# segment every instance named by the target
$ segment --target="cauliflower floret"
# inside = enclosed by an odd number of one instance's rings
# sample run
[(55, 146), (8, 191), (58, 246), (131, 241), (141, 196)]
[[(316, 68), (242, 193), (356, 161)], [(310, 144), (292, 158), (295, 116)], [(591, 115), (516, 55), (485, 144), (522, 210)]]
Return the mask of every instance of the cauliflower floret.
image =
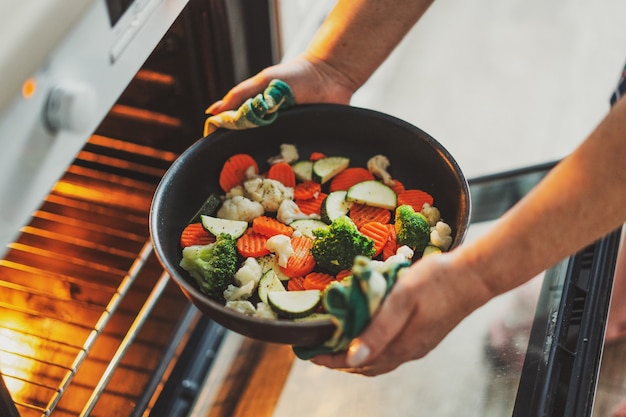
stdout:
[(282, 201), (278, 209), (276, 218), (281, 222), (288, 225), (296, 220), (303, 219), (321, 219), (320, 215), (313, 213), (309, 215), (302, 212), (298, 206), (293, 200), (288, 199)]
[[(280, 280), (284, 281), (290, 279), (281, 269), (278, 263), (278, 256), (272, 253), (257, 259), (257, 261), (261, 267), (263, 272), (264, 273), (271, 269), (276, 273)], [(296, 235), (294, 233), (292, 236)]]
[(387, 170), (390, 165), (389, 159), (385, 156), (380, 154), (374, 156), (368, 160), (367, 165), (368, 170), (374, 175), (382, 180), (386, 185), (390, 186), (394, 186), (395, 182), (387, 171)]
[(438, 247), (443, 250), (447, 250), (450, 246), (452, 242), (452, 237), (451, 235), (452, 231), (449, 225), (444, 222), (439, 221), (432, 230), (430, 236), (430, 240), (433, 245)]
[(373, 260), (371, 261), (372, 267), (381, 273), (385, 272), (394, 264), (402, 262), (411, 261), (414, 255), (414, 251), (407, 245), (402, 246), (398, 247), (395, 254), (389, 257), (385, 261)]
[(236, 301), (227, 301), (225, 305), (226, 308), (230, 308), (248, 316), (252, 316), (256, 314), (256, 310), (254, 306), (250, 301), (245, 300), (240, 300)]
[(440, 212), (437, 208), (432, 206), (427, 203), (424, 203), (421, 212), (426, 218), (428, 222), (431, 227), (436, 225), (439, 220), (441, 219)]
[(267, 161), (270, 165), (275, 164), (279, 162), (283, 162), (290, 163), (297, 161), (299, 157), (298, 151), (295, 145), (291, 144), (280, 144), (280, 154), (269, 158)]
[(235, 280), (239, 285), (243, 286), (249, 283), (249, 282), (253, 282), (255, 288), (258, 283), (263, 273), (262, 267), (255, 258), (249, 257), (244, 261), (242, 265), (235, 274)]
[(231, 284), (224, 290), (223, 294), (225, 301), (232, 301), (247, 300), (252, 294), (255, 288), (255, 281), (249, 281), (244, 285), (240, 287)]
[(244, 196), (244, 190), (242, 185), (237, 185), (227, 192), (224, 197), (226, 199), (230, 199), (236, 196)]
[(272, 179), (262, 178), (254, 178), (244, 182), (244, 187), (247, 197), (254, 201), (261, 203), (265, 211), (276, 213), (282, 201), (289, 199), (293, 200), (294, 192), (293, 188), (284, 186), (281, 182)]
[(278, 262), (279, 266), (285, 267), (289, 258), (294, 252), (294, 250), (291, 244), (291, 238), (285, 235), (276, 235), (269, 238), (266, 243), (266, 247), (270, 252), (275, 253), (278, 257)]
[(391, 257), (396, 256), (397, 256), (398, 260), (407, 261), (411, 261), (414, 255), (414, 251), (408, 246), (407, 245), (403, 245), (403, 246), (398, 247), (396, 251), (396, 254)]
[(245, 172), (245, 178), (248, 179), (258, 178), (262, 178), (262, 175), (258, 173), (257, 172), (254, 166), (251, 166), (247, 168)]
[(268, 304), (261, 302), (259, 302), (256, 307), (256, 312), (255, 317), (263, 318), (268, 319), (276, 319), (277, 315), (271, 308)]
[(232, 220), (240, 220), (250, 222), (255, 218), (264, 214), (264, 207), (258, 202), (254, 201), (242, 196), (236, 196), (225, 200), (216, 214), (217, 217)]

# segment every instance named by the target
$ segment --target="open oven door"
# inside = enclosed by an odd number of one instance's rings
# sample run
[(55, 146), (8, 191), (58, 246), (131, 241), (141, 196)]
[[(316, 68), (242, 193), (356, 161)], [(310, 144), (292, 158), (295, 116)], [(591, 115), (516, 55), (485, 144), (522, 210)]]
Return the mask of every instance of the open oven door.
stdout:
[[(620, 243), (621, 232), (620, 228), (549, 269), (545, 274), (530, 334), (512, 415), (516, 417), (543, 416), (548, 417), (587, 417), (592, 415), (603, 350), (605, 327), (607, 322), (617, 255)], [(469, 180), (473, 198), (474, 221), (488, 221), (500, 216), (534, 186), (556, 163), (552, 162), (544, 164)]]

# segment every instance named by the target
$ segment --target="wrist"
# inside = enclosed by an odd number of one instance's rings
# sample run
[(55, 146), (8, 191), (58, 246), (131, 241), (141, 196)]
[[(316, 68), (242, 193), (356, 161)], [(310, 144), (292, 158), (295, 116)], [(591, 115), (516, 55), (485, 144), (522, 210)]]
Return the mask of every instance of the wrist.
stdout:
[(448, 274), (459, 296), (458, 298), (466, 304), (465, 308), (470, 312), (481, 306), (494, 297), (500, 294), (496, 285), (493, 284), (495, 278), (490, 273), (487, 263), (473, 250), (473, 246), (463, 246), (463, 245), (443, 255), (448, 265)]

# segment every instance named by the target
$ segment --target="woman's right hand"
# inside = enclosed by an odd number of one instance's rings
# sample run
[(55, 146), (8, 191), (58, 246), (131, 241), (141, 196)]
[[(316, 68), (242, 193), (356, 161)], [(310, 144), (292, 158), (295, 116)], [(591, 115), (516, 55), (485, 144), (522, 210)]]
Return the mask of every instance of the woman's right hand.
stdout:
[(292, 60), (266, 68), (257, 74), (233, 87), (222, 99), (213, 104), (207, 109), (207, 113), (214, 115), (224, 111), (236, 109), (248, 99), (264, 91), (272, 79), (279, 79), (291, 86), (296, 104), (317, 103), (326, 103), (349, 104), (351, 97), (358, 87), (348, 78), (322, 60), (306, 55), (302, 55)]

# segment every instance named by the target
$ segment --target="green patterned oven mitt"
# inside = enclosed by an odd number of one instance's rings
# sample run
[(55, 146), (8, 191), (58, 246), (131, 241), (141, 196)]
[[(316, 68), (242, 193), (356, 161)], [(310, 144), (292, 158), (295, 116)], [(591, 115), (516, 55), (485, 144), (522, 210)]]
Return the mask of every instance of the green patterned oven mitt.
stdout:
[(325, 309), (331, 316), (331, 320), (335, 323), (337, 330), (331, 339), (317, 347), (293, 347), (294, 352), (298, 358), (307, 360), (317, 355), (345, 351), (352, 340), (362, 332), (396, 281), (399, 275), (410, 266), (410, 262), (405, 260), (384, 263), (372, 261), (368, 258), (360, 256), (355, 259), (352, 275), (339, 282), (334, 282), (328, 286), (323, 295), (323, 301)]
[(264, 92), (252, 98), (247, 99), (237, 110), (230, 110), (211, 116), (205, 121), (204, 132), (204, 136), (210, 135), (218, 129), (223, 128), (236, 130), (252, 128), (270, 124), (275, 120), (278, 115), (277, 111), (281, 108), (285, 108), (294, 105), (295, 103), (291, 88), (284, 82), (275, 78), (268, 85)]

